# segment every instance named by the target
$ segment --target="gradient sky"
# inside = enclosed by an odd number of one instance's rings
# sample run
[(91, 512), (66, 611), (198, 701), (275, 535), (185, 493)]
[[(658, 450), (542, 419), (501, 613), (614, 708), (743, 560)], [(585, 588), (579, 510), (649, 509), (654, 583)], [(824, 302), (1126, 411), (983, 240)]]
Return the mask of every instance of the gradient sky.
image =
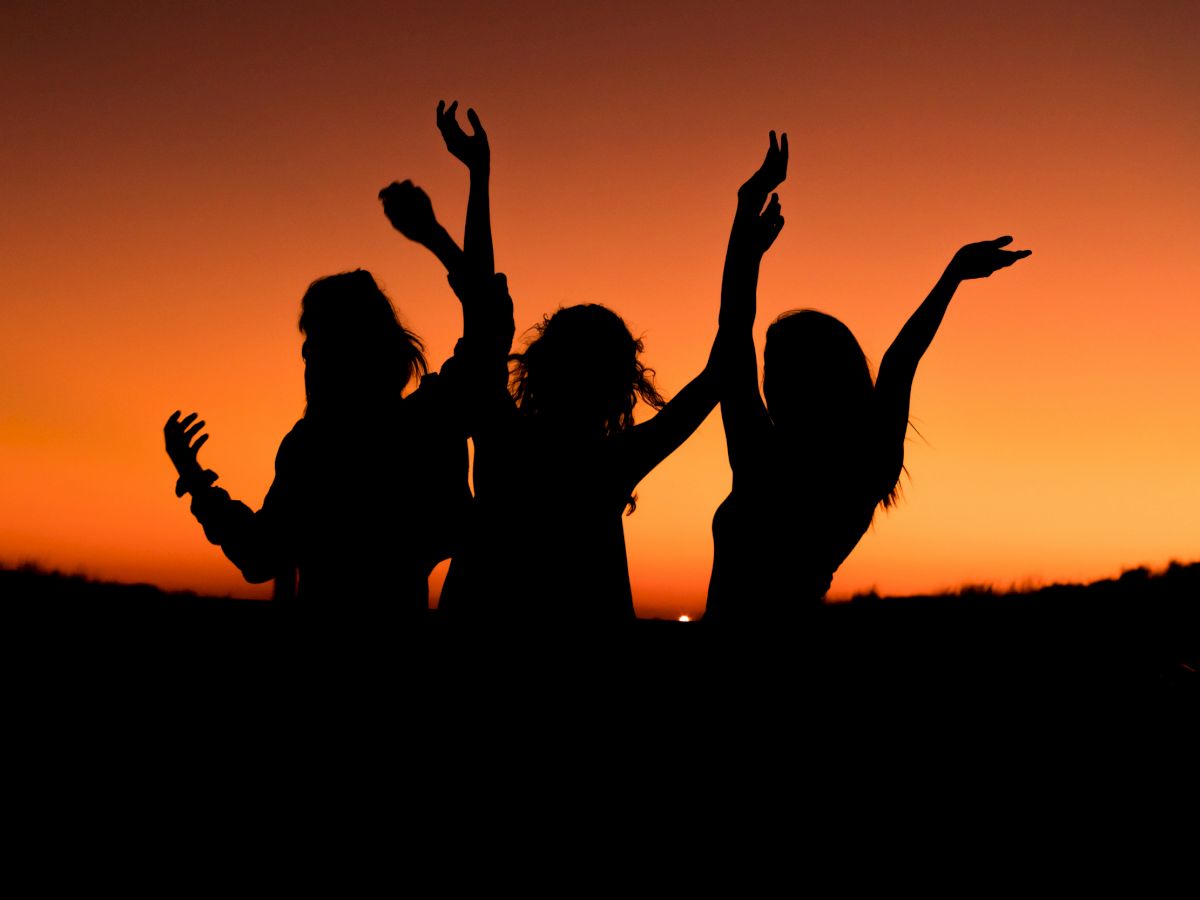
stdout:
[[(457, 98), (479, 110), (493, 143), (493, 213), (498, 267), (510, 274), (519, 332), (562, 303), (604, 302), (632, 323), (668, 395), (700, 370), (715, 332), (721, 265), (738, 186), (761, 160), (768, 128), (791, 135), (790, 179), (780, 190), (787, 226), (762, 268), (758, 339), (779, 312), (811, 305), (844, 319), (874, 364), (960, 244), (1010, 233), (1033, 257), (960, 291), (916, 379), (903, 503), (879, 519), (835, 578), (832, 596), (1107, 577), (1127, 566), (1200, 558), (1200, 5), (1193, 2), (967, 5), (959, 3), (515, 3), (6, 3), (0, 13), (0, 249), (0, 562), (31, 561), (102, 577), (256, 597), (176, 498), (160, 427), (172, 409), (200, 410), (212, 436), (200, 456), (234, 495), (257, 507), (272, 478), (275, 448), (303, 410), (298, 301), (313, 278), (361, 266), (375, 273), (439, 365), (459, 332), (459, 310), (434, 259), (390, 230), (374, 197), (381, 185), (408, 176), (427, 189), (452, 233), (461, 235), (467, 175), (445, 152), (433, 120), (437, 100)], [(644, 482), (626, 530), (635, 599), (641, 615), (699, 614), (711, 565), (711, 516), (731, 483), (718, 416)]]

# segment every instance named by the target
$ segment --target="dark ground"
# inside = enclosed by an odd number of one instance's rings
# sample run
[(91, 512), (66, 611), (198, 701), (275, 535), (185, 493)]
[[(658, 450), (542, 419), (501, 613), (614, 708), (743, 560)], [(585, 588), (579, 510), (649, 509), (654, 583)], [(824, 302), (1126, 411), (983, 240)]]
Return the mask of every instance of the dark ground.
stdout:
[[(913, 830), (912, 816), (949, 802), (948, 828), (1020, 814), (1025, 835), (1046, 804), (1071, 793), (1073, 808), (1107, 810), (1116, 789), (1169, 809), (1189, 808), (1176, 792), (1192, 772), (1200, 661), (1200, 563), (1152, 574), (1141, 569), (1095, 584), (1004, 594), (976, 591), (943, 597), (865, 598), (757, 629), (721, 634), (698, 623), (642, 621), (622, 631), (580, 632), (531, 626), (506, 631), (459, 629), (436, 617), (398, 629), (374, 619), (302, 620), (267, 602), (168, 594), (149, 586), (104, 584), (32, 569), (0, 570), (0, 699), (11, 796), (22, 796), (23, 821), (55, 829), (88, 807), (104, 817), (136, 800), (151, 831), (204, 809), (259, 840), (262, 817), (282, 815), (319, 840), (378, 821), (440, 821), (436, 838), (455, 843), (491, 814), (490, 835), (508, 834), (517, 816), (541, 809), (551, 830), (606, 809), (631, 833), (656, 835), (668, 815), (716, 815), (716, 797), (744, 812), (719, 822), (731, 834), (782, 815), (797, 825), (820, 818), (836, 837), (885, 828), (888, 842)], [(393, 833), (366, 825), (377, 843)]]
[(164, 592), (152, 586), (103, 583), (28, 566), (0, 570), (0, 600), (9, 659), (31, 657), (66, 673), (83, 667), (101, 673), (154, 657), (162, 668), (188, 671), (224, 656), (232, 666), (277, 663), (288, 670), (374, 666), (382, 669), (424, 659), (451, 681), (485, 669), (492, 676), (554, 680), (566, 672), (603, 683), (625, 681), (652, 690), (736, 679), (767, 679), (770, 684), (889, 686), (914, 682), (942, 687), (1050, 682), (1057, 685), (1158, 686), (1200, 682), (1200, 563), (1174, 564), (1160, 574), (1139, 568), (1089, 585), (1056, 585), (1029, 591), (1001, 593), (979, 588), (948, 595), (894, 598), (861, 597), (757, 628), (722, 634), (701, 624), (645, 619), (625, 631), (603, 633), (556, 630), (552, 618), (505, 631), (457, 628), (430, 612), (425, 624), (390, 623), (357, 615), (317, 621), (299, 618), (274, 603)]

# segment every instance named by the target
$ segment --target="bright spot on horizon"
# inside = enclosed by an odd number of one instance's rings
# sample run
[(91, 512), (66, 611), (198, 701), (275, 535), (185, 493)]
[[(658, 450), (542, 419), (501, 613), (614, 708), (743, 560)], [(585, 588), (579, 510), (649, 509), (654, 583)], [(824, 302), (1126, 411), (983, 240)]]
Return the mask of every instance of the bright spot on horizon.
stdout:
[(683, 615), (679, 616), (678, 621), (683, 622), (689, 622), (691, 618), (687, 615)]

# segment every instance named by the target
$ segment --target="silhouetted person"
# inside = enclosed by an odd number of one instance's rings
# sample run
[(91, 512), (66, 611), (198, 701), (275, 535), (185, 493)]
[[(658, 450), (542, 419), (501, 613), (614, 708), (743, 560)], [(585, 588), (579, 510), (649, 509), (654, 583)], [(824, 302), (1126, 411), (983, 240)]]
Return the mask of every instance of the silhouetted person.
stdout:
[[(495, 330), (486, 357), (473, 367), (474, 381), (464, 381), (464, 394), (471, 394), (470, 431), (475, 443), (475, 519), (461, 554), (454, 557), (440, 606), (458, 617), (496, 621), (536, 617), (592, 623), (622, 623), (635, 618), (621, 514), (634, 509), (634, 490), (641, 479), (691, 435), (717, 403), (718, 380), (713, 354), (704, 370), (669, 403), (662, 399), (640, 357), (642, 346), (615, 312), (595, 304), (571, 306), (544, 318), (525, 350), (513, 356), (512, 378), (495, 353), (511, 335), (511, 304), (502, 278), (489, 279), (490, 261), (474, 253), (468, 242), (462, 274), (442, 252), (458, 295), (492, 311), (486, 319)], [(468, 162), (473, 180), (468, 214), (468, 240), (487, 190), (479, 190), (477, 168)], [(452, 111), (439, 106), (439, 124), (453, 153), (458, 137)], [(634, 425), (634, 409), (639, 400), (660, 411), (650, 421)], [(472, 112), (471, 119), (477, 133), (481, 127)]]
[[(275, 478), (257, 513), (214, 484), (216, 474), (199, 466), (197, 452), (207, 439), (195, 413), (182, 419), (174, 412), (165, 426), (166, 448), (180, 476), (175, 492), (192, 494), (191, 508), (207, 534), (252, 583), (277, 579), (277, 598), (288, 598), (298, 570), (293, 608), (324, 613), (367, 613), (422, 618), (428, 604), (427, 578), (435, 563), (452, 555), (468, 506), (466, 435), (453, 390), (453, 374), (428, 375), (421, 340), (401, 325), (390, 302), (367, 271), (358, 270), (313, 281), (302, 300), (301, 324), (307, 405), (304, 414), (278, 448)], [(420, 386), (405, 398), (402, 391), (420, 375)]]
[(902, 466), (911, 390), (918, 363), (932, 341), (955, 291), (962, 280), (986, 277), (1032, 252), (1003, 250), (1010, 237), (966, 245), (957, 252), (939, 281), (887, 350), (874, 383), (866, 357), (850, 330), (835, 318), (809, 309), (782, 314), (767, 331), (761, 396), (752, 330), (757, 305), (752, 285), (757, 275), (749, 232), (771, 189), (786, 175), (787, 135), (780, 146), (773, 140), (763, 168), (741, 188), (725, 276), (745, 286), (733, 292), (746, 302), (727, 305), (728, 319), (723, 320), (721, 409), (733, 479), (732, 491), (713, 516), (714, 558), (705, 622), (766, 621), (818, 605), (831, 585), (833, 575), (867, 530), (877, 506), (893, 503)]

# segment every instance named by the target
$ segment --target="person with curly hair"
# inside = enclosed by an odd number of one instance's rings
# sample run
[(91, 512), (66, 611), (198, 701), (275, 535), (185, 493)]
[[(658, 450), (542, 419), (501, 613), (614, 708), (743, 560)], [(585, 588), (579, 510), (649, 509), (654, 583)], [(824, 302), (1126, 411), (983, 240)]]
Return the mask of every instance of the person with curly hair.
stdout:
[[(474, 480), (476, 507), (461, 553), (453, 559), (439, 608), (459, 619), (497, 623), (547, 621), (585, 625), (627, 623), (635, 618), (621, 514), (634, 511), (636, 485), (695, 431), (717, 404), (719, 383), (713, 351), (705, 368), (669, 402), (663, 399), (641, 357), (643, 346), (618, 314), (598, 304), (563, 307), (535, 326), (524, 350), (511, 356), (511, 378), (499, 349), (511, 334), (511, 302), (503, 276), (493, 276), (490, 240), (472, 241), (481, 231), (490, 153), (477, 116), (468, 112), (475, 134), (467, 137), (454, 119), (455, 106), (438, 105), (438, 122), (450, 152), (466, 163), (472, 175), (462, 271), (455, 271), (453, 256), (429, 246), (445, 262), (460, 299), (490, 308), (495, 338), (487, 343), (489, 356), (470, 368), (477, 379), (463, 390), (474, 397), (469, 429), (475, 445)], [(777, 203), (761, 217), (764, 253), (782, 224)], [(634, 415), (639, 401), (657, 412), (639, 425)]]

